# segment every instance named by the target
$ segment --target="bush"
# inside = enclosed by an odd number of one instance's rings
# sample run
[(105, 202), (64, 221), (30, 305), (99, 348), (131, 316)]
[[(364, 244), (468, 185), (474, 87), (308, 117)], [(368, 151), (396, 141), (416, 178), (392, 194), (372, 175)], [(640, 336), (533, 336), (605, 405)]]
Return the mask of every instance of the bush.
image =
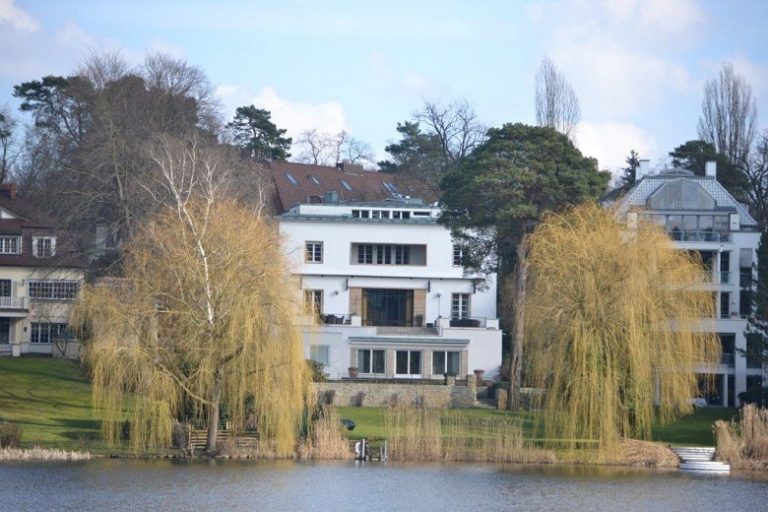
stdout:
[(306, 360), (310, 373), (312, 382), (325, 382), (327, 379), (324, 372), (324, 364), (320, 362), (310, 359)]
[(754, 387), (746, 391), (739, 393), (738, 397), (742, 405), (753, 404), (764, 406), (768, 405), (768, 388)]
[(0, 448), (12, 448), (18, 446), (22, 437), (22, 430), (18, 424), (7, 422), (0, 423)]

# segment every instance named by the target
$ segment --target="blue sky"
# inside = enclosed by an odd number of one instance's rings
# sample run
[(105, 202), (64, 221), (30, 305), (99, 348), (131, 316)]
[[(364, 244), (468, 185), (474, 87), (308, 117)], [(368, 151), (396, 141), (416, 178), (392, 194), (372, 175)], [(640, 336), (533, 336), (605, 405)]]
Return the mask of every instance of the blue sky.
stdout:
[(254, 103), (272, 111), (274, 121), (294, 135), (305, 129), (345, 130), (370, 143), (381, 160), (386, 143), (396, 137), (395, 126), (418, 110), (424, 100), (468, 100), (489, 127), (508, 122), (534, 123), (534, 74), (541, 59), (548, 56), (570, 81), (580, 99), (583, 116), (576, 138), (583, 153), (599, 158), (601, 168), (618, 168), (631, 148), (656, 165), (662, 165), (669, 150), (696, 135), (704, 82), (715, 76), (722, 62), (728, 59), (751, 84), (758, 104), (760, 129), (768, 125), (768, 2), (756, 0), (694, 2), (689, 0), (637, 0), (514, 2), (393, 1), (381, 2), (250, 2), (140, 1), (126, 2), (0, 0), (0, 105), (18, 106), (11, 94), (13, 85), (49, 74), (70, 74), (89, 50), (120, 49), (129, 60), (139, 65), (146, 51), (164, 51), (205, 69), (230, 119), (237, 106)]

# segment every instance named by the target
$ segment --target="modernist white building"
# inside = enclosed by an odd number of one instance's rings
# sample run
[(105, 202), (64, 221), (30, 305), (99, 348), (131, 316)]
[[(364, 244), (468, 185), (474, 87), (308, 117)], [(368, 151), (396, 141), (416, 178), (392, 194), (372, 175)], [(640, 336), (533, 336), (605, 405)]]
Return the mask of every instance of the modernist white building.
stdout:
[(716, 179), (716, 162), (707, 162), (705, 176), (697, 176), (688, 170), (674, 169), (650, 175), (647, 161), (641, 161), (634, 187), (618, 200), (618, 211), (630, 229), (635, 229), (640, 222), (653, 222), (665, 227), (677, 246), (681, 249), (699, 254), (711, 277), (710, 281), (701, 285), (713, 294), (716, 307), (716, 319), (703, 319), (701, 326), (709, 332), (716, 332), (721, 340), (723, 356), (715, 371), (715, 388), (707, 397), (709, 404), (733, 406), (738, 404), (738, 394), (754, 386), (761, 386), (763, 379), (763, 370), (759, 361), (748, 360), (742, 353), (747, 347), (746, 327), (752, 305), (751, 292), (754, 279), (753, 275), (760, 235), (757, 222), (750, 215), (745, 206), (737, 202)]
[(331, 379), (349, 376), (350, 368), (357, 371), (359, 377), (417, 379), (436, 379), (448, 374), (464, 376), (476, 369), (483, 369), (488, 377), (495, 376), (501, 361), (502, 335), (496, 313), (496, 275), (482, 277), (468, 273), (462, 266), (462, 249), (454, 244), (449, 231), (437, 222), (439, 209), (416, 200), (403, 199), (374, 202), (337, 203), (331, 193), (323, 203), (298, 204), (279, 217), (280, 230), (293, 257), (294, 271), (300, 278), (303, 296), (309, 315), (304, 327), (306, 357), (322, 362)]

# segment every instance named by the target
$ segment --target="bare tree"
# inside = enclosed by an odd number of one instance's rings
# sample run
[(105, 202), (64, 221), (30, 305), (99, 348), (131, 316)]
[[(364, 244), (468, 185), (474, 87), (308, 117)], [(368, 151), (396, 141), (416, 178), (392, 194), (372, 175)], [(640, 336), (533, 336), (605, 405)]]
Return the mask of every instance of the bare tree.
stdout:
[(570, 138), (575, 134), (576, 128), (581, 118), (581, 111), (578, 99), (572, 87), (551, 61), (545, 57), (542, 61), (536, 74), (536, 88), (535, 97), (536, 119), (538, 125), (553, 128)]
[(444, 171), (459, 162), (484, 140), (486, 127), (478, 121), (477, 115), (466, 100), (462, 100), (449, 103), (426, 101), (422, 110), (414, 114), (414, 120), (426, 127), (426, 132), (433, 136), (439, 141), (442, 151)]
[(765, 227), (768, 223), (768, 129), (761, 134), (755, 145), (752, 153), (747, 164), (744, 168), (749, 185), (747, 188), (748, 199), (753, 213), (761, 226)]
[(10, 110), (6, 105), (0, 108), (0, 183), (6, 182), (11, 174), (13, 165), (18, 154), (15, 148), (15, 138), (18, 121), (11, 115)]
[(718, 153), (726, 155), (732, 164), (743, 164), (748, 161), (750, 149), (756, 132), (757, 110), (751, 87), (742, 76), (737, 74), (730, 62), (724, 62), (717, 78), (712, 79), (705, 84), (702, 105), (702, 114), (698, 123), (698, 134), (701, 139), (713, 145)]
[(295, 143), (300, 149), (298, 161), (309, 164), (331, 166), (343, 161), (362, 165), (367, 168), (375, 164), (373, 151), (368, 143), (354, 137), (344, 130), (333, 134), (312, 129), (302, 132), (297, 138)]

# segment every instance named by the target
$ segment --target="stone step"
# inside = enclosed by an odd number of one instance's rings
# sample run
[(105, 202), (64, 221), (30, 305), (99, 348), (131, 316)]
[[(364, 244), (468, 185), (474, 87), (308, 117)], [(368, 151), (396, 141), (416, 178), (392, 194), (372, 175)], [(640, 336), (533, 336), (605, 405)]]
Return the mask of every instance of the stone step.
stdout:
[(729, 465), (721, 462), (711, 461), (701, 461), (697, 462), (685, 462), (680, 464), (679, 468), (684, 471), (690, 471), (712, 473), (727, 473), (731, 470)]

